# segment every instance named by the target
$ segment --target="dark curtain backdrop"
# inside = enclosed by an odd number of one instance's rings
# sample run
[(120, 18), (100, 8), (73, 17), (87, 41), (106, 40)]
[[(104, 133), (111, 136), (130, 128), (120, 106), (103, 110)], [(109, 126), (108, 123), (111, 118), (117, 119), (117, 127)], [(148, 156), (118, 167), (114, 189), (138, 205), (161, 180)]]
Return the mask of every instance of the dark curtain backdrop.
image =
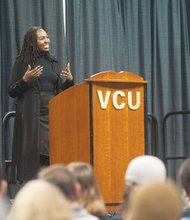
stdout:
[[(24, 35), (27, 29), (31, 26), (42, 26), (48, 33), (50, 37), (51, 41), (51, 50), (52, 54), (56, 56), (60, 61), (65, 68), (66, 62), (66, 49), (64, 35), (63, 8), (63, 0), (57, 0), (56, 1), (50, 0), (39, 0), (35, 1), (31, 0), (0, 0), (0, 11), (1, 31), (0, 29), (1, 37), (1, 49), (0, 66), (1, 88), (0, 96), (1, 100), (0, 115), (2, 119), (6, 111), (15, 110), (15, 100), (8, 97), (7, 91), (7, 87), (10, 76), (12, 66), (14, 62), (16, 57), (20, 51), (22, 44)], [(9, 145), (11, 145), (9, 135), (7, 135), (6, 144), (8, 152), (9, 158), (11, 154)], [(2, 141), (2, 123), (0, 128), (1, 134), (0, 138)], [(2, 162), (2, 147), (0, 151), (1, 160)], [(12, 127), (11, 121), (7, 126)], [(11, 128), (7, 129), (7, 131), (7, 132), (11, 131)]]
[[(64, 67), (67, 60), (71, 63), (71, 68), (75, 79), (75, 83), (81, 82), (91, 75), (104, 70), (129, 71), (137, 74), (143, 77), (148, 81), (147, 90), (147, 106), (148, 112), (153, 114), (158, 120), (159, 131), (157, 155), (163, 159), (163, 130), (162, 125), (164, 116), (169, 112), (183, 110), (190, 110), (190, 57), (189, 52), (190, 32), (190, 4), (189, 0), (66, 0), (66, 45), (64, 41), (63, 28), (63, 18), (62, 1), (42, 0), (34, 1), (22, 0), (1, 0), (1, 53), (0, 57), (1, 71), (1, 106), (0, 111), (1, 117), (7, 111), (14, 109), (13, 101), (7, 97), (7, 84), (10, 73), (10, 69), (19, 50), (24, 31), (31, 25), (42, 25), (49, 33), (53, 43), (52, 49), (56, 56), (62, 57)], [(167, 156), (189, 156), (190, 148), (190, 140), (189, 136), (190, 124), (190, 116), (186, 115), (185, 117), (179, 116), (175, 116), (170, 119), (167, 124)], [(169, 173), (174, 176), (177, 168), (182, 160), (170, 160), (168, 164)], [(151, 133), (151, 125), (148, 132)]]
[[(148, 81), (147, 90), (147, 106), (148, 112), (153, 114), (157, 118), (159, 131), (157, 155), (161, 158), (165, 156), (189, 156), (190, 150), (190, 141), (189, 137), (190, 125), (190, 116), (182, 117), (173, 117), (167, 126), (167, 146), (166, 155), (164, 155), (163, 145), (163, 118), (169, 111), (190, 110), (190, 67), (189, 44), (189, 36), (190, 24), (189, 19), (190, 5), (189, 1), (181, 0), (86, 0), (67, 0), (67, 36), (68, 54), (75, 76), (75, 80), (79, 82), (93, 74), (105, 70), (110, 70), (120, 71), (124, 70), (132, 72), (144, 77)], [(181, 160), (168, 160), (168, 169), (170, 174), (175, 176), (176, 170), (181, 162)], [(150, 126), (148, 132), (150, 135), (152, 126)], [(147, 146), (150, 151), (151, 146)], [(152, 143), (149, 139), (149, 145)]]

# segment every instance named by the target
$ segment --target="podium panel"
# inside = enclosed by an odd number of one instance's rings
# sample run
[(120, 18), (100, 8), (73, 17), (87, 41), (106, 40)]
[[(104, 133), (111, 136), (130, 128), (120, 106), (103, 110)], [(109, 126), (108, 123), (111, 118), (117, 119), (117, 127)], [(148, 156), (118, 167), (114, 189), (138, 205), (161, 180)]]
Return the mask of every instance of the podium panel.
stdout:
[[(144, 96), (143, 87), (136, 84), (131, 85), (127, 83), (122, 84), (105, 82), (106, 83), (93, 83), (93, 143), (93, 159), (94, 157), (93, 163), (96, 175), (102, 191), (107, 205), (112, 206), (112, 203), (121, 203), (122, 196), (124, 189), (124, 176), (127, 165), (131, 159), (139, 155), (144, 155)], [(131, 92), (133, 103), (136, 103), (136, 91), (140, 92), (141, 96), (140, 105), (138, 109), (134, 110), (130, 109), (128, 105), (128, 93)], [(97, 93), (99, 91), (105, 101), (106, 94), (110, 93), (108, 104), (103, 109), (100, 103), (100, 98)], [(113, 101), (117, 102), (115, 107)], [(116, 94), (122, 94), (123, 97), (120, 96)]]
[(124, 177), (125, 171), (130, 160), (137, 156), (144, 154), (145, 148), (145, 89), (146, 81), (141, 77), (129, 72), (125, 72), (119, 73), (111, 71), (106, 71), (92, 76), (84, 82), (76, 85), (66, 90), (52, 99), (49, 104), (50, 112), (50, 159), (51, 163), (61, 163), (66, 164), (75, 161), (82, 161), (90, 163), (93, 165), (100, 188), (102, 194), (108, 210), (115, 212), (122, 201), (122, 197), (124, 190)]
[(66, 164), (72, 161), (82, 161), (90, 163), (90, 138), (89, 105), (89, 87), (87, 83), (81, 83), (70, 88), (59, 94), (54, 98), (50, 101), (49, 106), (50, 134), (50, 164), (61, 163)]

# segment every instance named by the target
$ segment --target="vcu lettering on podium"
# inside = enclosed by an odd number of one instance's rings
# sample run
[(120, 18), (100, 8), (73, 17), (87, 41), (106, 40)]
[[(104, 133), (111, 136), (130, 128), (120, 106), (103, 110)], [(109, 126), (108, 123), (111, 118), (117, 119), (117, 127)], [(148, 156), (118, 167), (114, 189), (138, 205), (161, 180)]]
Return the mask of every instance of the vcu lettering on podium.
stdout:
[[(107, 109), (108, 105), (111, 99), (114, 108), (119, 110), (123, 109), (127, 106), (132, 110), (136, 110), (140, 108), (140, 91), (134, 91), (136, 92), (129, 91), (125, 92), (120, 90), (114, 92), (108, 91), (107, 90), (104, 96), (101, 90), (97, 90), (97, 93), (101, 108), (103, 109)], [(136, 93), (136, 98), (132, 98), (135, 96), (133, 93)]]

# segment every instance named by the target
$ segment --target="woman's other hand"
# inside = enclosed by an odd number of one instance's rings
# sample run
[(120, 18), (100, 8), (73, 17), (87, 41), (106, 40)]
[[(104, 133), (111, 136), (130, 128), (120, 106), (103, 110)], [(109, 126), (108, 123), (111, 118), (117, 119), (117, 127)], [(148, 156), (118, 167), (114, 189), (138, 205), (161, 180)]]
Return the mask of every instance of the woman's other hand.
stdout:
[(25, 73), (23, 77), (23, 80), (26, 82), (34, 79), (39, 77), (42, 73), (43, 72), (43, 68), (42, 66), (38, 66), (32, 69), (30, 65), (28, 65), (28, 68)]

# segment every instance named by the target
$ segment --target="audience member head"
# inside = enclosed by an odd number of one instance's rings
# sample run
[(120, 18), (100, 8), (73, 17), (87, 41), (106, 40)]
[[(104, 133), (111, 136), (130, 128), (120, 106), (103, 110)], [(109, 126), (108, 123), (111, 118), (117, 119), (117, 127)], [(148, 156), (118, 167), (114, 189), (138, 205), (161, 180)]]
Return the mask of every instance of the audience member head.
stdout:
[(83, 162), (74, 162), (69, 164), (68, 163), (67, 167), (70, 172), (74, 174), (81, 186), (81, 197), (80, 201), (81, 203), (89, 213), (94, 214), (92, 215), (100, 216), (105, 213), (105, 206), (100, 192), (92, 166), (90, 164)]
[(142, 155), (144, 156), (139, 156), (135, 158), (130, 161), (126, 170), (125, 177), (124, 176), (125, 182), (125, 189), (123, 198), (124, 200), (123, 206), (125, 206), (124, 210), (125, 209), (126, 209), (130, 194), (135, 186), (149, 183), (157, 181), (163, 182), (166, 178), (166, 169), (164, 163), (158, 158), (154, 156), (146, 155)]
[(71, 220), (72, 218), (71, 210), (70, 206), (68, 202), (61, 192), (60, 192), (58, 188), (49, 183), (45, 181), (39, 180), (32, 180), (27, 183), (17, 194), (15, 200), (8, 216), (8, 220), (41, 220)]
[(185, 160), (182, 164), (179, 170), (178, 175), (178, 179), (180, 186), (184, 189), (187, 196), (190, 197), (190, 158), (189, 158)]
[(5, 220), (9, 211), (10, 206), (8, 202), (7, 195), (7, 191), (8, 185), (6, 180), (5, 179), (4, 173), (2, 167), (0, 167), (0, 219), (4, 220), (4, 218)]
[(71, 201), (75, 201), (79, 200), (80, 196), (80, 190), (81, 192), (80, 185), (77, 181), (73, 174), (66, 169), (63, 164), (55, 164), (41, 170), (38, 174), (38, 178), (49, 182), (57, 186), (62, 192), (66, 197), (68, 199)]
[(0, 197), (5, 197), (7, 195), (7, 191), (8, 185), (6, 180), (4, 174), (2, 167), (0, 167)]
[(183, 204), (183, 216), (190, 216), (190, 158), (187, 158), (181, 165), (179, 171), (178, 170), (178, 175), (177, 177), (178, 183), (181, 189), (181, 193)]
[(128, 211), (126, 215), (124, 215), (124, 219), (127, 220), (129, 219), (132, 220), (178, 220), (181, 214), (182, 209), (181, 208), (181, 203), (180, 194), (175, 184), (171, 181), (168, 180), (164, 182), (153, 182), (145, 184), (135, 188), (133, 192), (130, 196)]
[(166, 178), (166, 169), (164, 163), (158, 158), (154, 156), (146, 155), (142, 155), (144, 156), (139, 156), (133, 159), (128, 165), (125, 175), (125, 182), (127, 182), (127, 184), (141, 184), (148, 183), (154, 181), (164, 181)]

